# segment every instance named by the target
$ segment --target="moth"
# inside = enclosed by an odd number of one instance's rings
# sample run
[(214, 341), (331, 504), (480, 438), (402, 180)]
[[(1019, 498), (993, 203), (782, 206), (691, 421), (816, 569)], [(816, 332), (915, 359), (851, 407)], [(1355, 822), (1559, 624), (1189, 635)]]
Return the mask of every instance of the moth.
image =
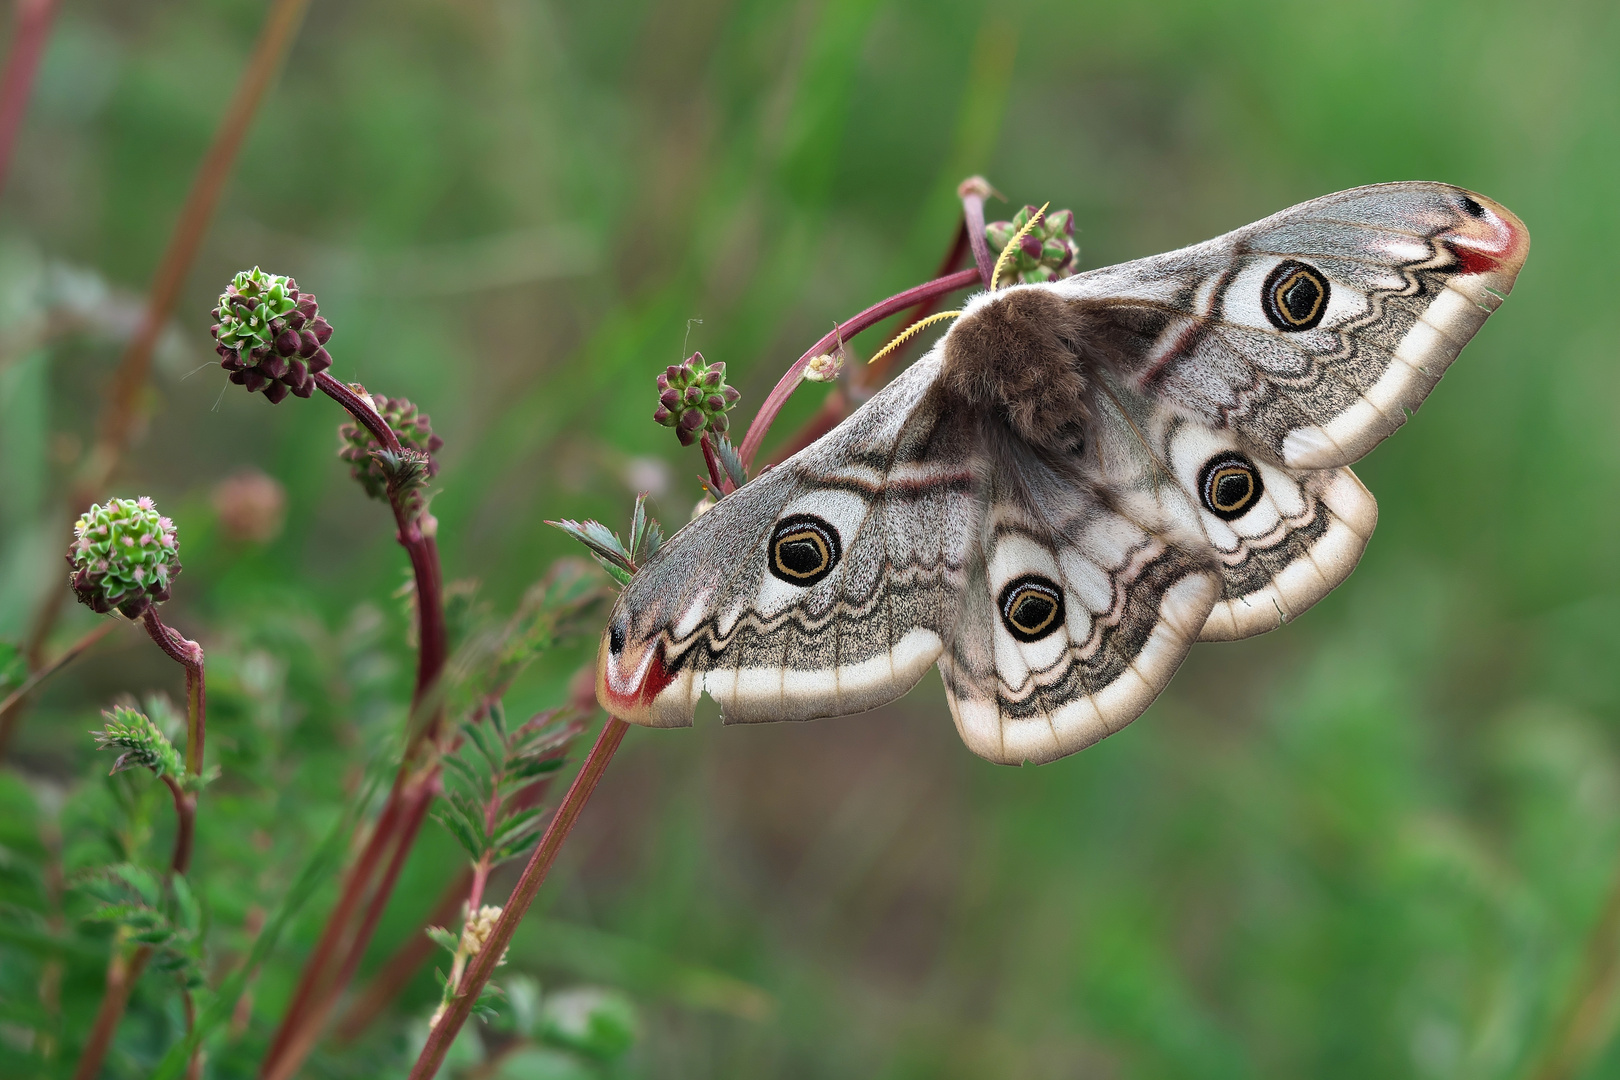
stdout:
[(724, 499), (668, 540), (620, 594), (598, 652), (597, 694), (604, 708), (627, 721), (662, 727), (691, 725), (702, 692), (717, 700), (726, 723), (808, 719), (866, 711), (903, 695), (937, 663), (960, 736), (972, 751), (997, 763), (1047, 762), (1087, 747), (1131, 722), (1157, 697), (1194, 642), (1245, 639), (1297, 617), (1351, 574), (1376, 524), (1376, 501), (1348, 467), (1402, 425), (1512, 286), (1529, 250), (1525, 225), (1497, 202), (1439, 182), (1364, 186), (1307, 202), (1205, 243), (1049, 283), (1018, 285), (976, 295), (930, 351), (826, 436)]

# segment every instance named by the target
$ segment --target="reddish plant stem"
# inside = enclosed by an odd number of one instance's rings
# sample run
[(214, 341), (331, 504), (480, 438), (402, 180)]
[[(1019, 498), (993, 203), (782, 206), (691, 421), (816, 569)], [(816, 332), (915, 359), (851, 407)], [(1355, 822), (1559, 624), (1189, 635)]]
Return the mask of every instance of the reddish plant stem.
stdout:
[(847, 322), (837, 326), (802, 355), (784, 374), (770, 394), (750, 425), (739, 452), (743, 465), (750, 466), (780, 409), (800, 382), (811, 359), (826, 352), (841, 340), (849, 338), (896, 313), (920, 303), (979, 282), (979, 270), (971, 269), (957, 272), (914, 287), (869, 307)]
[(408, 1080), (429, 1080), (436, 1075), (452, 1042), (466, 1021), (483, 987), (487, 984), (555, 860), (562, 845), (619, 746), (629, 725), (623, 720), (610, 716), (522, 873), (490, 935), (462, 978), (454, 1002), (431, 1032)]
[(0, 81), (0, 190), (8, 177), (16, 138), (21, 126), (41, 59), (43, 55), (60, 0), (19, 0), (15, 8), (15, 25), (11, 46), (6, 59), (4, 74)]
[[(377, 971), (338, 1022), (335, 1033), (340, 1040), (349, 1041), (357, 1037), (388, 1007), (437, 948), (436, 944), (421, 930), (409, 935), (390, 958)], [(443, 891), (439, 899), (424, 921), (423, 926), (449, 926), (461, 915), (473, 881), (474, 870), (465, 866)]]
[(194, 794), (187, 792), (181, 784), (172, 777), (164, 776), (163, 780), (170, 790), (177, 818), (177, 827), (174, 848), (171, 861), (171, 871), (175, 874), (184, 875), (188, 873), (194, 844), (196, 798)]
[[(337, 1024), (337, 1037), (346, 1041), (355, 1038), (388, 1006), (421, 966), (433, 953), (436, 947), (426, 933), (416, 933), (409, 936), (377, 972)], [(481, 905), (484, 890), (487, 886), (487, 871), (483, 883), (475, 886), (475, 868), (467, 867), (461, 872), (442, 893), (440, 899), (424, 922), (423, 926), (448, 926), (459, 916), (465, 907)], [(510, 802), (514, 810), (528, 809), (541, 804), (553, 780), (548, 776), (534, 781), (518, 792)], [(593, 679), (588, 707), (595, 708)]]
[(202, 774), (204, 745), (206, 698), (204, 672), (204, 653), (200, 646), (164, 624), (154, 606), (148, 608), (142, 617), (142, 623), (151, 638), (169, 656), (184, 667), (186, 674), (188, 711), (187, 772), (195, 776)]
[[(418, 662), (411, 711), (413, 726), (398, 776), (367, 844), (348, 878), (316, 948), (307, 960), (297, 988), (260, 1069), (265, 1080), (292, 1075), (312, 1049), (335, 1002), (359, 966), (438, 788), (439, 772), (435, 765), (419, 776), (413, 776), (420, 747), (438, 735), (442, 722), (443, 708), (435, 704), (426, 723), (415, 729), (415, 721), (434, 689), (448, 655), (448, 636), (444, 617), (442, 573), (435, 540), (422, 531), (420, 516), (391, 489), (389, 501), (396, 523), (396, 538), (410, 558), (417, 592)], [(345, 408), (386, 450), (399, 454), (402, 445), (367, 396), (323, 371), (314, 377), (318, 388)]]
[(987, 290), (991, 284), (996, 257), (989, 251), (986, 233), (984, 207), (984, 199), (995, 192), (983, 177), (974, 176), (963, 181), (958, 188), (958, 193), (963, 205), (965, 226), (982, 283)]
[(109, 964), (104, 994), (74, 1072), (74, 1080), (96, 1080), (118, 1025), (126, 1008), (134, 984), (144, 969), (152, 953), (151, 947), (142, 945), (127, 957), (116, 951)]
[(0, 759), (4, 758), (23, 706), (29, 696), (40, 685), (92, 647), (119, 625), (115, 620), (107, 619), (100, 622), (48, 665), (33, 672), (26, 681), (0, 703)]

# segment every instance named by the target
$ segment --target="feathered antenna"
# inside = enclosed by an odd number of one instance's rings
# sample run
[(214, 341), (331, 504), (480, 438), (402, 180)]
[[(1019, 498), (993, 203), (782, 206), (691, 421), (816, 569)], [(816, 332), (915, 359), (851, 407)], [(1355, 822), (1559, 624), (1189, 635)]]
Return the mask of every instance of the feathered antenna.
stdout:
[(898, 347), (922, 330), (933, 323), (946, 319), (960, 316), (962, 312), (958, 310), (939, 312), (920, 320), (908, 327), (869, 359), (868, 364), (873, 363)]
[(990, 289), (993, 293), (998, 287), (999, 277), (1010, 263), (1022, 240), (1042, 219), (1051, 202), (1047, 202), (1014, 234), (998, 258), (993, 270)]

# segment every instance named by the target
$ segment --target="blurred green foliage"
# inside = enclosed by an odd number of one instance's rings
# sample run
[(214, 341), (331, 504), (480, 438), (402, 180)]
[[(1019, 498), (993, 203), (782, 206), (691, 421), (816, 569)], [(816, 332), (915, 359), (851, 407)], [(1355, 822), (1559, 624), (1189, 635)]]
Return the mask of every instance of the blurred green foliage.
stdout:
[[(1357, 469), (1382, 504), (1381, 526), (1357, 575), (1295, 626), (1240, 645), (1202, 646), (1143, 720), (1084, 754), (1036, 769), (995, 768), (960, 747), (935, 678), (881, 713), (802, 726), (631, 732), (512, 952), (511, 968), (553, 987), (584, 981), (618, 987), (595, 1029), (537, 992), (525, 1022), (575, 1039), (506, 1058), (500, 1076), (644, 1076), (1525, 1077), (1568, 1050), (1580, 1076), (1614, 1076), (1614, 939), (1592, 936), (1620, 863), (1620, 369), (1605, 264), (1620, 240), (1620, 7), (1591, 1), (1317, 5), (921, 0), (317, 2), (239, 162), (157, 366), (147, 431), (110, 495), (152, 494), (179, 525), (184, 568), (165, 616), (209, 649), (210, 758), (223, 772), (200, 801), (194, 880), (215, 965), (234, 963), (363, 783), (397, 756), (411, 681), (393, 525), (337, 462), (334, 406), (226, 393), (209, 349), (207, 312), (230, 273), (257, 263), (315, 290), (333, 326), (334, 374), (428, 408), (445, 443), (432, 507), (449, 579), (480, 578), (480, 601), (504, 615), (570, 542), (542, 519), (595, 517), (621, 529), (637, 489), (672, 527), (689, 514), (701, 462), (652, 421), (654, 376), (694, 348), (727, 365), (748, 417), (787, 363), (837, 319), (929, 276), (956, 223), (955, 183), (980, 171), (1013, 201), (1073, 209), (1085, 268), (1202, 240), (1309, 196), (1376, 180), (1441, 178), (1499, 198), (1529, 225), (1535, 244), (1518, 286), (1413, 423)], [(45, 592), (66, 587), (67, 487), (144, 288), (265, 9), (245, 0), (65, 4), (0, 206), (0, 638), (18, 641)], [(101, 993), (108, 935), (71, 884), (77, 871), (167, 850), (168, 797), (144, 774), (109, 778), (89, 732), (118, 693), (179, 692), (177, 668), (127, 630), (50, 685), (21, 727), (0, 781), (0, 1074), (67, 1076)], [(209, 1076), (251, 1075), (334, 893), (330, 874), (294, 918), (208, 1062)], [(323, 1049), (305, 1076), (361, 1076), (401, 1066), (438, 994), (424, 971), (359, 1047)], [(413, 934), (462, 858), (454, 839), (430, 825), (380, 929), (367, 971)], [(173, 987), (150, 975), (138, 987), (106, 1075), (141, 1076), (183, 1028)], [(216, 485), (250, 467), (285, 486), (285, 526), (242, 529)], [(514, 718), (557, 703), (589, 642), (550, 654), (507, 698)], [(1596, 1018), (1572, 1044), (1559, 1032), (1576, 995)], [(826, 392), (805, 386), (778, 422), (788, 432)], [(59, 648), (94, 624), (76, 608), (52, 639)]]

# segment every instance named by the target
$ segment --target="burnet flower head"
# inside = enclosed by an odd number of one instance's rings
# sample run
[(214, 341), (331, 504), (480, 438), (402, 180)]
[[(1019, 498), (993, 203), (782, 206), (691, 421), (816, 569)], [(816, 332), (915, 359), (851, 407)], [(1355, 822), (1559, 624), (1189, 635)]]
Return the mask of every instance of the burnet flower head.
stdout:
[(218, 321), (211, 329), (222, 365), (230, 374), (230, 379), (250, 392), (261, 391), (274, 404), (290, 394), (308, 398), (315, 386), (314, 376), (331, 366), (331, 357), (324, 348), (333, 328), (320, 315), (314, 294), (300, 291), (292, 278), (263, 272), (258, 267), (235, 274), (212, 313)]
[(66, 556), (73, 570), (69, 582), (78, 600), (101, 614), (116, 610), (132, 620), (145, 612), (152, 604), (169, 600), (171, 580), (181, 570), (174, 522), (158, 513), (151, 497), (117, 499), (91, 506), (75, 523), (75, 542)]

